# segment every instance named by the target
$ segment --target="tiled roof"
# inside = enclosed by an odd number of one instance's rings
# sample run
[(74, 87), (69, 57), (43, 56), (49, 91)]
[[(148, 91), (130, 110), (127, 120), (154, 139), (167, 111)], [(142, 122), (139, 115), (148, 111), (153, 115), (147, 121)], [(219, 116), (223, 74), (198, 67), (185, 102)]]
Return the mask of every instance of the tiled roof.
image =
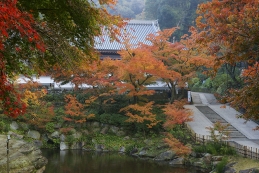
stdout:
[(138, 45), (141, 42), (145, 44), (150, 44), (152, 43), (145, 38), (150, 34), (155, 34), (159, 31), (160, 31), (159, 25), (157, 20), (130, 20), (125, 27), (121, 29), (121, 34), (124, 35), (119, 38), (120, 42), (115, 41), (111, 41), (110, 37), (106, 34), (101, 35), (103, 36), (97, 37), (95, 39), (95, 49), (96, 49), (101, 52), (116, 52), (124, 48), (123, 42), (125, 37), (122, 37), (125, 36), (130, 37), (130, 44), (134, 47)]

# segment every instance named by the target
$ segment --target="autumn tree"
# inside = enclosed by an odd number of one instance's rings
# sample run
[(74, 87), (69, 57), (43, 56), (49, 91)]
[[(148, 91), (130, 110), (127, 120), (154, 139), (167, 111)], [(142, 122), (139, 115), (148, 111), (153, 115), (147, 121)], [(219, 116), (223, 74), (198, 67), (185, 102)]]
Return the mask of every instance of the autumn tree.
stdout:
[[(245, 1), (247, 0), (230, 0), (222, 1), (217, 0), (205, 3), (200, 5), (198, 11), (199, 16), (197, 19), (197, 25), (201, 31), (200, 36), (199, 43), (205, 47), (207, 47), (211, 54), (216, 55), (217, 58), (214, 64), (215, 68), (219, 67), (223, 64), (229, 64), (234, 66), (238, 63), (242, 63), (244, 68), (251, 66), (247, 68), (242, 76), (245, 82), (245, 86), (241, 89), (237, 89), (233, 90), (232, 96), (229, 100), (233, 106), (239, 109), (242, 108), (246, 110), (243, 117), (249, 119), (251, 118), (258, 119), (257, 111), (258, 105), (254, 100), (258, 97), (257, 86), (258, 77), (256, 68), (258, 60), (258, 45), (259, 19), (258, 12), (259, 2), (256, 0)], [(254, 76), (250, 75), (251, 72)]]
[(65, 121), (67, 121), (75, 123), (82, 123), (86, 122), (86, 120), (94, 116), (95, 115), (91, 113), (87, 113), (87, 112), (86, 108), (87, 104), (83, 104), (79, 102), (75, 96), (69, 94), (65, 96), (65, 100), (67, 104), (65, 106), (65, 114), (68, 116), (63, 117)]
[(25, 122), (31, 125), (35, 128), (40, 130), (45, 129), (45, 127), (47, 123), (52, 121), (55, 116), (54, 109), (54, 105), (44, 100), (44, 96), (46, 96), (47, 92), (46, 88), (42, 87), (39, 83), (35, 82), (27, 81), (29, 82), (18, 85), (18, 90), (20, 94), (21, 92), (21, 99), (27, 108), (25, 113), (24, 116), (20, 116), (18, 117), (19, 121)]
[(31, 2), (20, 0), (18, 4), (16, 0), (2, 0), (0, 3), (0, 17), (2, 22), (0, 26), (1, 35), (0, 46), (1, 53), (0, 57), (1, 75), (0, 87), (1, 97), (1, 107), (5, 114), (15, 117), (25, 112), (25, 105), (20, 101), (19, 94), (14, 89), (11, 81), (13, 76), (22, 74), (28, 77), (33, 74), (40, 74), (51, 69), (54, 64), (58, 65), (64, 69), (70, 69), (83, 63), (87, 64), (90, 60), (97, 59), (94, 49), (94, 37), (100, 35), (104, 29), (115, 39), (119, 29), (116, 24), (119, 26), (122, 22), (120, 16), (113, 16), (108, 13), (105, 7), (114, 5), (116, 1), (110, 0), (100, 0), (97, 5), (91, 1), (57, 1), (53, 2), (45, 1), (35, 1)]
[(189, 80), (196, 75), (197, 70), (202, 67), (211, 67), (211, 61), (213, 58), (213, 56), (207, 56), (206, 50), (200, 50), (196, 43), (197, 37), (198, 39), (197, 30), (191, 26), (190, 31), (192, 33), (190, 36), (186, 35), (183, 36), (180, 42), (175, 42), (173, 43), (169, 42), (170, 36), (175, 32), (177, 28), (166, 29), (162, 31), (157, 35), (150, 35), (148, 39), (152, 42), (152, 46), (148, 46), (152, 53), (152, 56), (158, 60), (162, 61), (164, 66), (166, 67), (167, 73), (161, 73), (160, 78), (162, 78), (164, 82), (166, 82), (171, 94), (170, 99), (171, 104), (176, 98), (176, 89), (178, 89), (186, 87)]
[(125, 49), (120, 51), (119, 53), (122, 59), (117, 62), (116, 63), (118, 67), (118, 71), (117, 73), (119, 81), (116, 84), (119, 93), (126, 93), (129, 97), (133, 98), (133, 103), (135, 104), (140, 102), (144, 95), (148, 96), (153, 94), (155, 92), (152, 90), (148, 90), (147, 85), (151, 84), (156, 82), (162, 74), (167, 75), (168, 73), (165, 67), (161, 61), (153, 57), (148, 47), (143, 46), (145, 45), (140, 45), (139, 47), (134, 49), (130, 48)]
[(44, 46), (40, 40), (40, 36), (33, 27), (35, 23), (32, 16), (25, 12), (20, 11), (16, 6), (17, 2), (16, 0), (7, 0), (5, 1), (0, 1), (0, 21), (2, 21), (0, 24), (1, 37), (0, 42), (0, 108), (3, 110), (4, 114), (8, 115), (12, 117), (16, 117), (25, 113), (25, 104), (21, 100), (19, 93), (15, 91), (14, 87), (11, 81), (12, 77), (16, 74), (23, 73), (27, 74), (30, 70), (28, 68), (30, 64), (28, 60), (31, 58), (27, 57), (21, 57), (17, 59), (9, 54), (13, 54), (18, 55), (21, 50), (19, 43), (26, 45), (30, 44), (29, 48), (33, 50), (45, 51)]

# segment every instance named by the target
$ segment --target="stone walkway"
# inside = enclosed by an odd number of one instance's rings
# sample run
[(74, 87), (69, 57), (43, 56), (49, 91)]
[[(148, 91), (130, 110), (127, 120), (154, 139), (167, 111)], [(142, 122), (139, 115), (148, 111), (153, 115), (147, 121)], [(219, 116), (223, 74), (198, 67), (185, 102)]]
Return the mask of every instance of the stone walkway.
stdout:
[(193, 114), (193, 121), (187, 123), (188, 125), (196, 134), (208, 136), (211, 135), (207, 127), (213, 127), (213, 123), (218, 121), (224, 124), (230, 124), (227, 130), (230, 132), (230, 137), (229, 141), (233, 141), (240, 145), (257, 148), (259, 152), (259, 131), (252, 130), (259, 125), (252, 121), (247, 122), (241, 118), (236, 118), (240, 113), (235, 110), (227, 105), (226, 108), (222, 108), (222, 104), (218, 103), (216, 99), (213, 94), (204, 93), (192, 92), (192, 96), (193, 104), (191, 105), (186, 105), (185, 107), (192, 110)]

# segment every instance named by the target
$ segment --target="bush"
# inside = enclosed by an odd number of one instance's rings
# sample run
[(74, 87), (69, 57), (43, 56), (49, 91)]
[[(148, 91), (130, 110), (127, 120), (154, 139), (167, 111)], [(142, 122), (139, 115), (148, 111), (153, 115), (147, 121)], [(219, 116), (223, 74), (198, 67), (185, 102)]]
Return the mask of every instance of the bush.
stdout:
[(224, 172), (224, 169), (228, 162), (228, 160), (225, 156), (222, 160), (222, 161), (219, 162), (216, 166), (215, 171), (216, 173), (220, 173)]
[(7, 124), (3, 121), (0, 121), (0, 132), (3, 133), (8, 132), (10, 128), (9, 124)]
[(193, 148), (194, 151), (198, 153), (209, 153), (213, 155), (235, 155), (236, 153), (236, 152), (232, 147), (225, 145), (227, 144), (219, 143), (210, 142), (205, 145), (201, 145), (195, 146)]

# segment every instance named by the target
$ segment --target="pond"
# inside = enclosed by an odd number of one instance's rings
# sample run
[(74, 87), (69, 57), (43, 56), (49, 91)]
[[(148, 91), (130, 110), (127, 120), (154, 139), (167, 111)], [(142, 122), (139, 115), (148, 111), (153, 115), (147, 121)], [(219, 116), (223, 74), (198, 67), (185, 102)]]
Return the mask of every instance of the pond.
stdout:
[(201, 173), (201, 170), (196, 170), (193, 168), (175, 167), (169, 166), (169, 164), (159, 162), (155, 162), (151, 160), (145, 160), (125, 155), (126, 154), (112, 153), (90, 152), (87, 151), (77, 150), (70, 151), (72, 150), (63, 151), (55, 150), (42, 150), (43, 155), (48, 159), (48, 164), (46, 165), (46, 169), (43, 173)]

